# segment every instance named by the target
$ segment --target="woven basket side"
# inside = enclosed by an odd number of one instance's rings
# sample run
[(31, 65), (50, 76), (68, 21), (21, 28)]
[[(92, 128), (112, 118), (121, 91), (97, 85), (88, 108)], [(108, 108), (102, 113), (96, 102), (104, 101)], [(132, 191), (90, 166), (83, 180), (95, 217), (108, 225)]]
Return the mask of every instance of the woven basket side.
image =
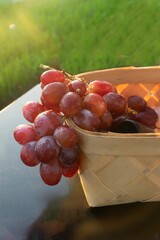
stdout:
[[(89, 205), (93, 207), (125, 203), (139, 201), (160, 201), (160, 133), (148, 134), (122, 134), (100, 133), (86, 131), (78, 127), (68, 118), (68, 124), (75, 128), (79, 137), (79, 141), (82, 152), (82, 160), (79, 172), (80, 180)], [(112, 69), (102, 70), (79, 74), (80, 77), (85, 78), (88, 82), (99, 79), (111, 82), (117, 86), (118, 91), (127, 98), (131, 93), (144, 97), (149, 106), (155, 107), (160, 106), (160, 66), (156, 67), (138, 68), (133, 67)]]
[(81, 169), (79, 173), (80, 179), (89, 205), (93, 207), (98, 206), (110, 205), (117, 204), (140, 201), (160, 201), (160, 156), (151, 158), (152, 160), (147, 156), (138, 157), (132, 156), (128, 157), (120, 156), (107, 156), (107, 158), (105, 154), (104, 158), (98, 159), (93, 163), (92, 159), (92, 155), (90, 160), (88, 155), (84, 160), (84, 167), (82, 162)]

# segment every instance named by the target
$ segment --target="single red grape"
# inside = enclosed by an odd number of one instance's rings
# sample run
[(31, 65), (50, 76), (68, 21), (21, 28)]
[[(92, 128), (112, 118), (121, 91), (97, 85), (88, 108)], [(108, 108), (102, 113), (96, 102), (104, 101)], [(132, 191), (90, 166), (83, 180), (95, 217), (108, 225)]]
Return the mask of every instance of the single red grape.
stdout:
[(48, 84), (43, 88), (42, 93), (42, 97), (46, 103), (50, 104), (51, 105), (55, 105), (59, 104), (61, 100), (65, 93), (66, 94), (68, 92), (68, 88), (67, 87), (64, 83), (59, 82), (56, 82)]
[(97, 131), (99, 129), (100, 123), (100, 118), (94, 113), (86, 109), (82, 109), (79, 114), (73, 117), (73, 121), (74, 121), (76, 125), (85, 130), (93, 131)]
[(54, 131), (54, 138), (57, 144), (61, 147), (66, 148), (70, 148), (74, 147), (77, 143), (78, 141), (78, 137), (76, 131), (72, 128), (66, 125), (63, 125), (59, 127)]
[(55, 112), (56, 113), (60, 113), (60, 108), (59, 104), (50, 104), (44, 99), (42, 95), (41, 94), (41, 98), (40, 98), (43, 105), (46, 109), (47, 110), (51, 110)]
[(81, 110), (83, 105), (82, 100), (82, 99), (77, 93), (73, 92), (69, 92), (65, 94), (61, 100), (60, 105), (61, 112), (65, 113), (64, 114), (64, 115), (72, 117), (73, 116), (77, 115)]
[(116, 87), (112, 84), (103, 80), (95, 80), (93, 81), (88, 84), (88, 89), (87, 87), (88, 93), (96, 93), (102, 96), (102, 97), (106, 94), (110, 92), (117, 92)]
[(39, 161), (37, 157), (35, 152), (35, 148), (37, 141), (33, 141), (29, 142), (24, 145), (23, 146), (21, 150), (20, 155), (22, 162), (26, 165), (31, 167), (35, 166), (39, 164)]
[(108, 131), (111, 125), (112, 125), (113, 119), (112, 115), (107, 109), (106, 111), (100, 118), (100, 125), (99, 130), (104, 131)]
[(36, 131), (39, 135), (40, 136), (53, 135), (54, 132), (56, 128), (62, 125), (62, 121), (60, 117), (56, 113), (51, 110), (48, 110), (44, 112), (39, 114), (36, 118), (34, 122), (34, 126)]
[(35, 141), (38, 139), (38, 136), (34, 128), (31, 124), (21, 124), (19, 125), (15, 128), (15, 129), (13, 134), (16, 141), (20, 144), (23, 144), (21, 145), (28, 143), (26, 142)]
[(95, 113), (96, 115), (100, 117), (105, 113), (107, 109), (107, 105), (105, 101), (102, 96), (99, 95), (95, 93), (90, 93), (86, 95), (83, 100), (83, 105), (84, 109), (86, 109), (90, 110), (90, 111)]
[(40, 77), (41, 85), (42, 88), (46, 85), (50, 83), (57, 82), (63, 82), (61, 83), (65, 82), (65, 78), (63, 73), (61, 71), (53, 69), (54, 70), (48, 70), (43, 72)]
[(23, 115), (26, 120), (33, 123), (38, 114), (39, 114), (47, 109), (41, 104), (42, 103), (31, 101), (27, 102), (26, 102), (23, 107), (22, 110)]
[(114, 92), (110, 92), (110, 93), (104, 95), (103, 97), (107, 105), (107, 108), (111, 113), (113, 117), (116, 117), (120, 115), (124, 114), (124, 113), (126, 110), (126, 101), (124, 97), (120, 94)]
[(79, 168), (80, 164), (78, 160), (77, 162), (76, 162), (69, 166), (62, 166), (62, 172), (63, 176), (70, 178), (74, 176), (77, 172)]
[(86, 84), (82, 81), (78, 79), (76, 79), (72, 81), (68, 84), (68, 88), (70, 92), (74, 92), (78, 93), (81, 97), (85, 96), (86, 92)]
[(39, 140), (38, 140), (36, 145), (35, 148), (36, 155), (39, 161), (42, 162), (46, 163), (50, 161), (54, 158), (57, 157), (60, 151), (60, 149), (56, 142), (55, 141), (53, 137), (54, 136), (45, 136), (43, 137)]
[(39, 168), (40, 174), (40, 175), (44, 183), (51, 186), (56, 185), (60, 182), (62, 175), (62, 168), (57, 158), (54, 158), (51, 162), (47, 163), (41, 163), (40, 166), (40, 170)]

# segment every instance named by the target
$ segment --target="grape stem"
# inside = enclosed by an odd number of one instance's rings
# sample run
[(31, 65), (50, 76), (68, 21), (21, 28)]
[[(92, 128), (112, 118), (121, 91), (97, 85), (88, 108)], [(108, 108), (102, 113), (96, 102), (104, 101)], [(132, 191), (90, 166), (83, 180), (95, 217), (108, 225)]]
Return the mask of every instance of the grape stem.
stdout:
[[(82, 78), (77, 77), (74, 75), (73, 75), (70, 73), (63, 70), (61, 70), (61, 71), (66, 78), (71, 80), (72, 81), (76, 79), (78, 79), (84, 82), (85, 83), (87, 82)], [(49, 70), (55, 70), (55, 69), (49, 66), (42, 64), (41, 63), (39, 67), (44, 70), (46, 71)]]
[[(67, 72), (63, 70), (61, 71), (64, 75), (64, 76), (71, 80), (77, 79), (76, 78), (76, 77), (70, 73)], [(44, 70), (53, 70), (55, 69), (51, 67), (43, 64), (40, 64), (40, 68)]]
[(128, 107), (127, 109), (127, 113), (132, 113), (134, 115), (138, 114), (136, 113), (138, 112)]
[(63, 70), (62, 71), (62, 72), (64, 75), (66, 77), (71, 80), (73, 80), (77, 78), (73, 75)]
[(67, 117), (62, 113), (60, 113), (61, 119), (62, 119), (62, 123), (65, 123), (68, 118), (69, 117)]
[(39, 67), (44, 70), (52, 70), (55, 69), (51, 67), (43, 64), (39, 64), (41, 65)]

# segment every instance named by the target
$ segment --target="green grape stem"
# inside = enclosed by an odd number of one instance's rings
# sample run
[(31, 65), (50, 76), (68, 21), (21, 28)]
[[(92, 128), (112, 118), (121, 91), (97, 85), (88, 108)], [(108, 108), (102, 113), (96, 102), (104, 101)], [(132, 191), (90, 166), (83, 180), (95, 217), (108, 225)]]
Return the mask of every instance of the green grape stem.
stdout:
[(55, 69), (51, 67), (43, 64), (39, 64), (41, 65), (39, 67), (44, 70), (52, 70)]

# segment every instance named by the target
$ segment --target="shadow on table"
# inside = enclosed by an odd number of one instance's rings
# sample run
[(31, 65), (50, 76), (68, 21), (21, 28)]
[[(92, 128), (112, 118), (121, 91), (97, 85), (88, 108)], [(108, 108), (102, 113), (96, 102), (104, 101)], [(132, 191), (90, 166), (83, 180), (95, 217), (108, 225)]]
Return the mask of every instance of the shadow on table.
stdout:
[(134, 203), (110, 206), (95, 208), (89, 208), (84, 197), (84, 193), (76, 189), (66, 198), (60, 201), (58, 199), (51, 202), (37, 221), (32, 225), (27, 234), (27, 240), (52, 240), (50, 239), (59, 240), (114, 240), (160, 240), (160, 202), (144, 203)]

